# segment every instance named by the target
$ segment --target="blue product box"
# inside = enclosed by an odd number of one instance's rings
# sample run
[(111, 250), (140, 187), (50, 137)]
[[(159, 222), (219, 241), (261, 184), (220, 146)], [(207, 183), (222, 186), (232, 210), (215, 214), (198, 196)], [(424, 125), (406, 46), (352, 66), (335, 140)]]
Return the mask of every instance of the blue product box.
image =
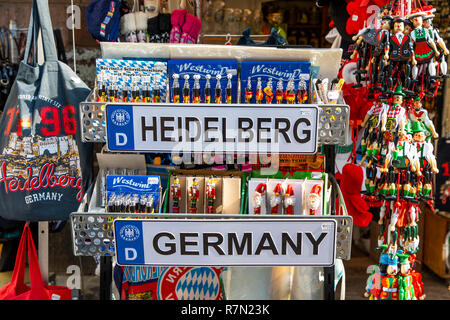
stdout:
[[(109, 212), (144, 212), (147, 203), (151, 203), (152, 211), (147, 213), (159, 212), (160, 206), (160, 196), (161, 184), (160, 177), (155, 175), (106, 175), (106, 187), (107, 205)], [(133, 210), (129, 211), (130, 204), (133, 200), (136, 208)], [(116, 207), (112, 210), (111, 210), (113, 203)]]
[(134, 84), (141, 88), (141, 90), (147, 83), (151, 92), (157, 87), (160, 91), (160, 98), (161, 102), (166, 102), (168, 78), (167, 77), (167, 62), (152, 60), (132, 60), (110, 59), (96, 59), (96, 71), (97, 79), (101, 75), (106, 85), (114, 84), (111, 81), (120, 88), (125, 86), (130, 87)]
[[(301, 82), (306, 86), (306, 92), (309, 92), (311, 66), (311, 62), (287, 62), (265, 61), (243, 61), (241, 64), (240, 74), (241, 90), (240, 99), (241, 103), (246, 103), (246, 89), (250, 79), (252, 93), (250, 103), (256, 103), (256, 90), (259, 77), (261, 84), (261, 88), (263, 91), (263, 95), (262, 104), (267, 104), (266, 97), (264, 90), (267, 86), (270, 78), (273, 81), (271, 86), (273, 95), (271, 103), (277, 104), (276, 95), (277, 84), (282, 84), (282, 91), (284, 92), (288, 85), (290, 79), (296, 93)], [(309, 103), (310, 99), (308, 94), (307, 100), (302, 103)], [(295, 103), (299, 103), (296, 98)], [(285, 99), (282, 103), (286, 103)]]
[(220, 85), (222, 90), (221, 101), (222, 105), (226, 103), (225, 91), (227, 86), (228, 81), (227, 74), (231, 74), (231, 103), (237, 103), (238, 69), (238, 62), (234, 60), (169, 60), (168, 63), (170, 101), (173, 102), (173, 74), (177, 74), (179, 77), (178, 81), (180, 88), (180, 102), (183, 102), (183, 89), (185, 81), (185, 75), (189, 76), (188, 82), (190, 89), (190, 95), (189, 100), (192, 104), (193, 100), (194, 75), (199, 75), (200, 93), (200, 102), (206, 104), (204, 91), (205, 93), (206, 76), (209, 75), (210, 77), (211, 99), (210, 103), (215, 103), (216, 96), (215, 94), (215, 90), (217, 82), (216, 76), (220, 74)]

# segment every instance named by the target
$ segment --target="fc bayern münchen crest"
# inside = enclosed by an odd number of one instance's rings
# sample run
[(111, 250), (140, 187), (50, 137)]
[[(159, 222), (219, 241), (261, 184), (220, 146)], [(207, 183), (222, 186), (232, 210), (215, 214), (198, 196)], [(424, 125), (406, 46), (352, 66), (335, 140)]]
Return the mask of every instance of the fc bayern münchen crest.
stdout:
[(205, 267), (168, 267), (159, 278), (158, 283), (158, 300), (223, 300), (222, 291), (220, 285), (220, 274), (223, 268)]

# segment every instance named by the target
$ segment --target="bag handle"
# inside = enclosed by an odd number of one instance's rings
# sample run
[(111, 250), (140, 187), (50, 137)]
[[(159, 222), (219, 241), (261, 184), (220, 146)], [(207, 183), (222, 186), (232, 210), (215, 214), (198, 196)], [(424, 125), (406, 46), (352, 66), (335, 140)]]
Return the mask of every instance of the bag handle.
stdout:
[[(31, 41), (33, 38), (34, 44), (34, 56), (35, 56), (36, 50), (36, 40), (39, 30), (41, 31), (42, 41), (44, 53), (44, 57), (45, 61), (57, 61), (57, 54), (55, 42), (53, 32), (48, 4), (48, 0), (33, 0), (33, 4), (30, 17), (30, 21), (28, 29), (28, 33), (24, 59), (28, 59), (30, 53), (31, 47)], [(33, 62), (35, 63), (36, 61), (34, 57)]]
[[(24, 55), (23, 59), (25, 63), (27, 63), (30, 55), (31, 47), (33, 46), (33, 50), (32, 65), (36, 65), (37, 61), (36, 60), (36, 54), (37, 50), (36, 47), (37, 43), (36, 38), (37, 37), (36, 32), (35, 9), (34, 11), (35, 3), (33, 0), (32, 9), (30, 15), (29, 24), (28, 28)], [(31, 41), (33, 41), (33, 45), (32, 42)]]
[(27, 240), (28, 252), (28, 259), (30, 279), (31, 294), (30, 298), (33, 299), (41, 300), (44, 298), (49, 297), (43, 281), (40, 269), (36, 250), (33, 238), (30, 230), (28, 226)]
[(17, 251), (15, 265), (11, 279), (10, 283), (15, 290), (16, 294), (19, 294), (29, 290), (29, 288), (25, 285), (24, 278), (26, 258), (26, 251), (27, 243), (29, 228), (28, 221), (24, 227)]
[[(26, 222), (24, 227), (16, 257), (16, 261), (11, 280), (11, 285), (15, 290), (15, 294), (19, 295), (30, 290), (30, 299), (35, 300), (41, 300), (49, 297), (42, 279), (39, 266), (36, 250), (29, 225), (29, 222)], [(28, 249), (28, 259), (30, 279), (30, 288), (25, 284), (24, 280), (26, 257), (26, 252)]]

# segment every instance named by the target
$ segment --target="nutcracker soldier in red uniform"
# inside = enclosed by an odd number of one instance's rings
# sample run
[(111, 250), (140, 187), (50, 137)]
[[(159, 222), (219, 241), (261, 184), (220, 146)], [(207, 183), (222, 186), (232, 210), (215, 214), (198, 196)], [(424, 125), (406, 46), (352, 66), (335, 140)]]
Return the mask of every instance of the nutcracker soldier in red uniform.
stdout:
[(267, 187), (265, 183), (264, 184), (263, 182), (258, 184), (255, 190), (252, 200), (253, 200), (254, 210), (254, 214), (266, 214), (266, 191)]
[(216, 179), (214, 176), (210, 176), (208, 179), (206, 188), (207, 200), (207, 209), (208, 213), (214, 213), (214, 202), (216, 198)]
[(281, 204), (282, 196), (282, 190), (281, 183), (277, 183), (274, 189), (273, 188), (273, 193), (271, 196), (271, 202), (270, 200), (271, 208), (271, 213), (273, 214), (277, 214), (279, 209), (279, 205)]
[(200, 194), (198, 182), (197, 178), (194, 178), (192, 182), (192, 184), (189, 189), (189, 196), (191, 205), (189, 211), (190, 209), (190, 213), (197, 213), (197, 202), (199, 198)]
[(179, 203), (181, 196), (181, 188), (179, 178), (176, 176), (174, 176), (172, 185), (171, 186), (171, 190), (173, 201), (173, 213), (179, 213)]
[(291, 184), (287, 184), (287, 186), (284, 195), (284, 201), (285, 213), (288, 215), (293, 215), (294, 213), (294, 207), (296, 198), (295, 198), (293, 186)]

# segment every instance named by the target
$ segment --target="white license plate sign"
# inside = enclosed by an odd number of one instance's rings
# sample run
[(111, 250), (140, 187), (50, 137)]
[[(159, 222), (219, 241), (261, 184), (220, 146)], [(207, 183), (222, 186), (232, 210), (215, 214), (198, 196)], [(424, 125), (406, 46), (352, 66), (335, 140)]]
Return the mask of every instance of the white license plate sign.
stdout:
[(314, 154), (317, 150), (318, 117), (319, 111), (317, 105), (306, 105), (298, 106), (286, 105), (266, 106), (191, 104), (156, 104), (152, 105), (112, 104), (106, 106), (107, 147), (110, 151), (119, 151), (188, 152), (243, 153), (287, 153)]
[(181, 219), (160, 220), (152, 219), (141, 220), (115, 219), (114, 224), (117, 262), (120, 265), (198, 266), (294, 266), (298, 265), (309, 266), (332, 266), (335, 261), (336, 233), (336, 221), (332, 219), (322, 219), (307, 218), (303, 219)]

